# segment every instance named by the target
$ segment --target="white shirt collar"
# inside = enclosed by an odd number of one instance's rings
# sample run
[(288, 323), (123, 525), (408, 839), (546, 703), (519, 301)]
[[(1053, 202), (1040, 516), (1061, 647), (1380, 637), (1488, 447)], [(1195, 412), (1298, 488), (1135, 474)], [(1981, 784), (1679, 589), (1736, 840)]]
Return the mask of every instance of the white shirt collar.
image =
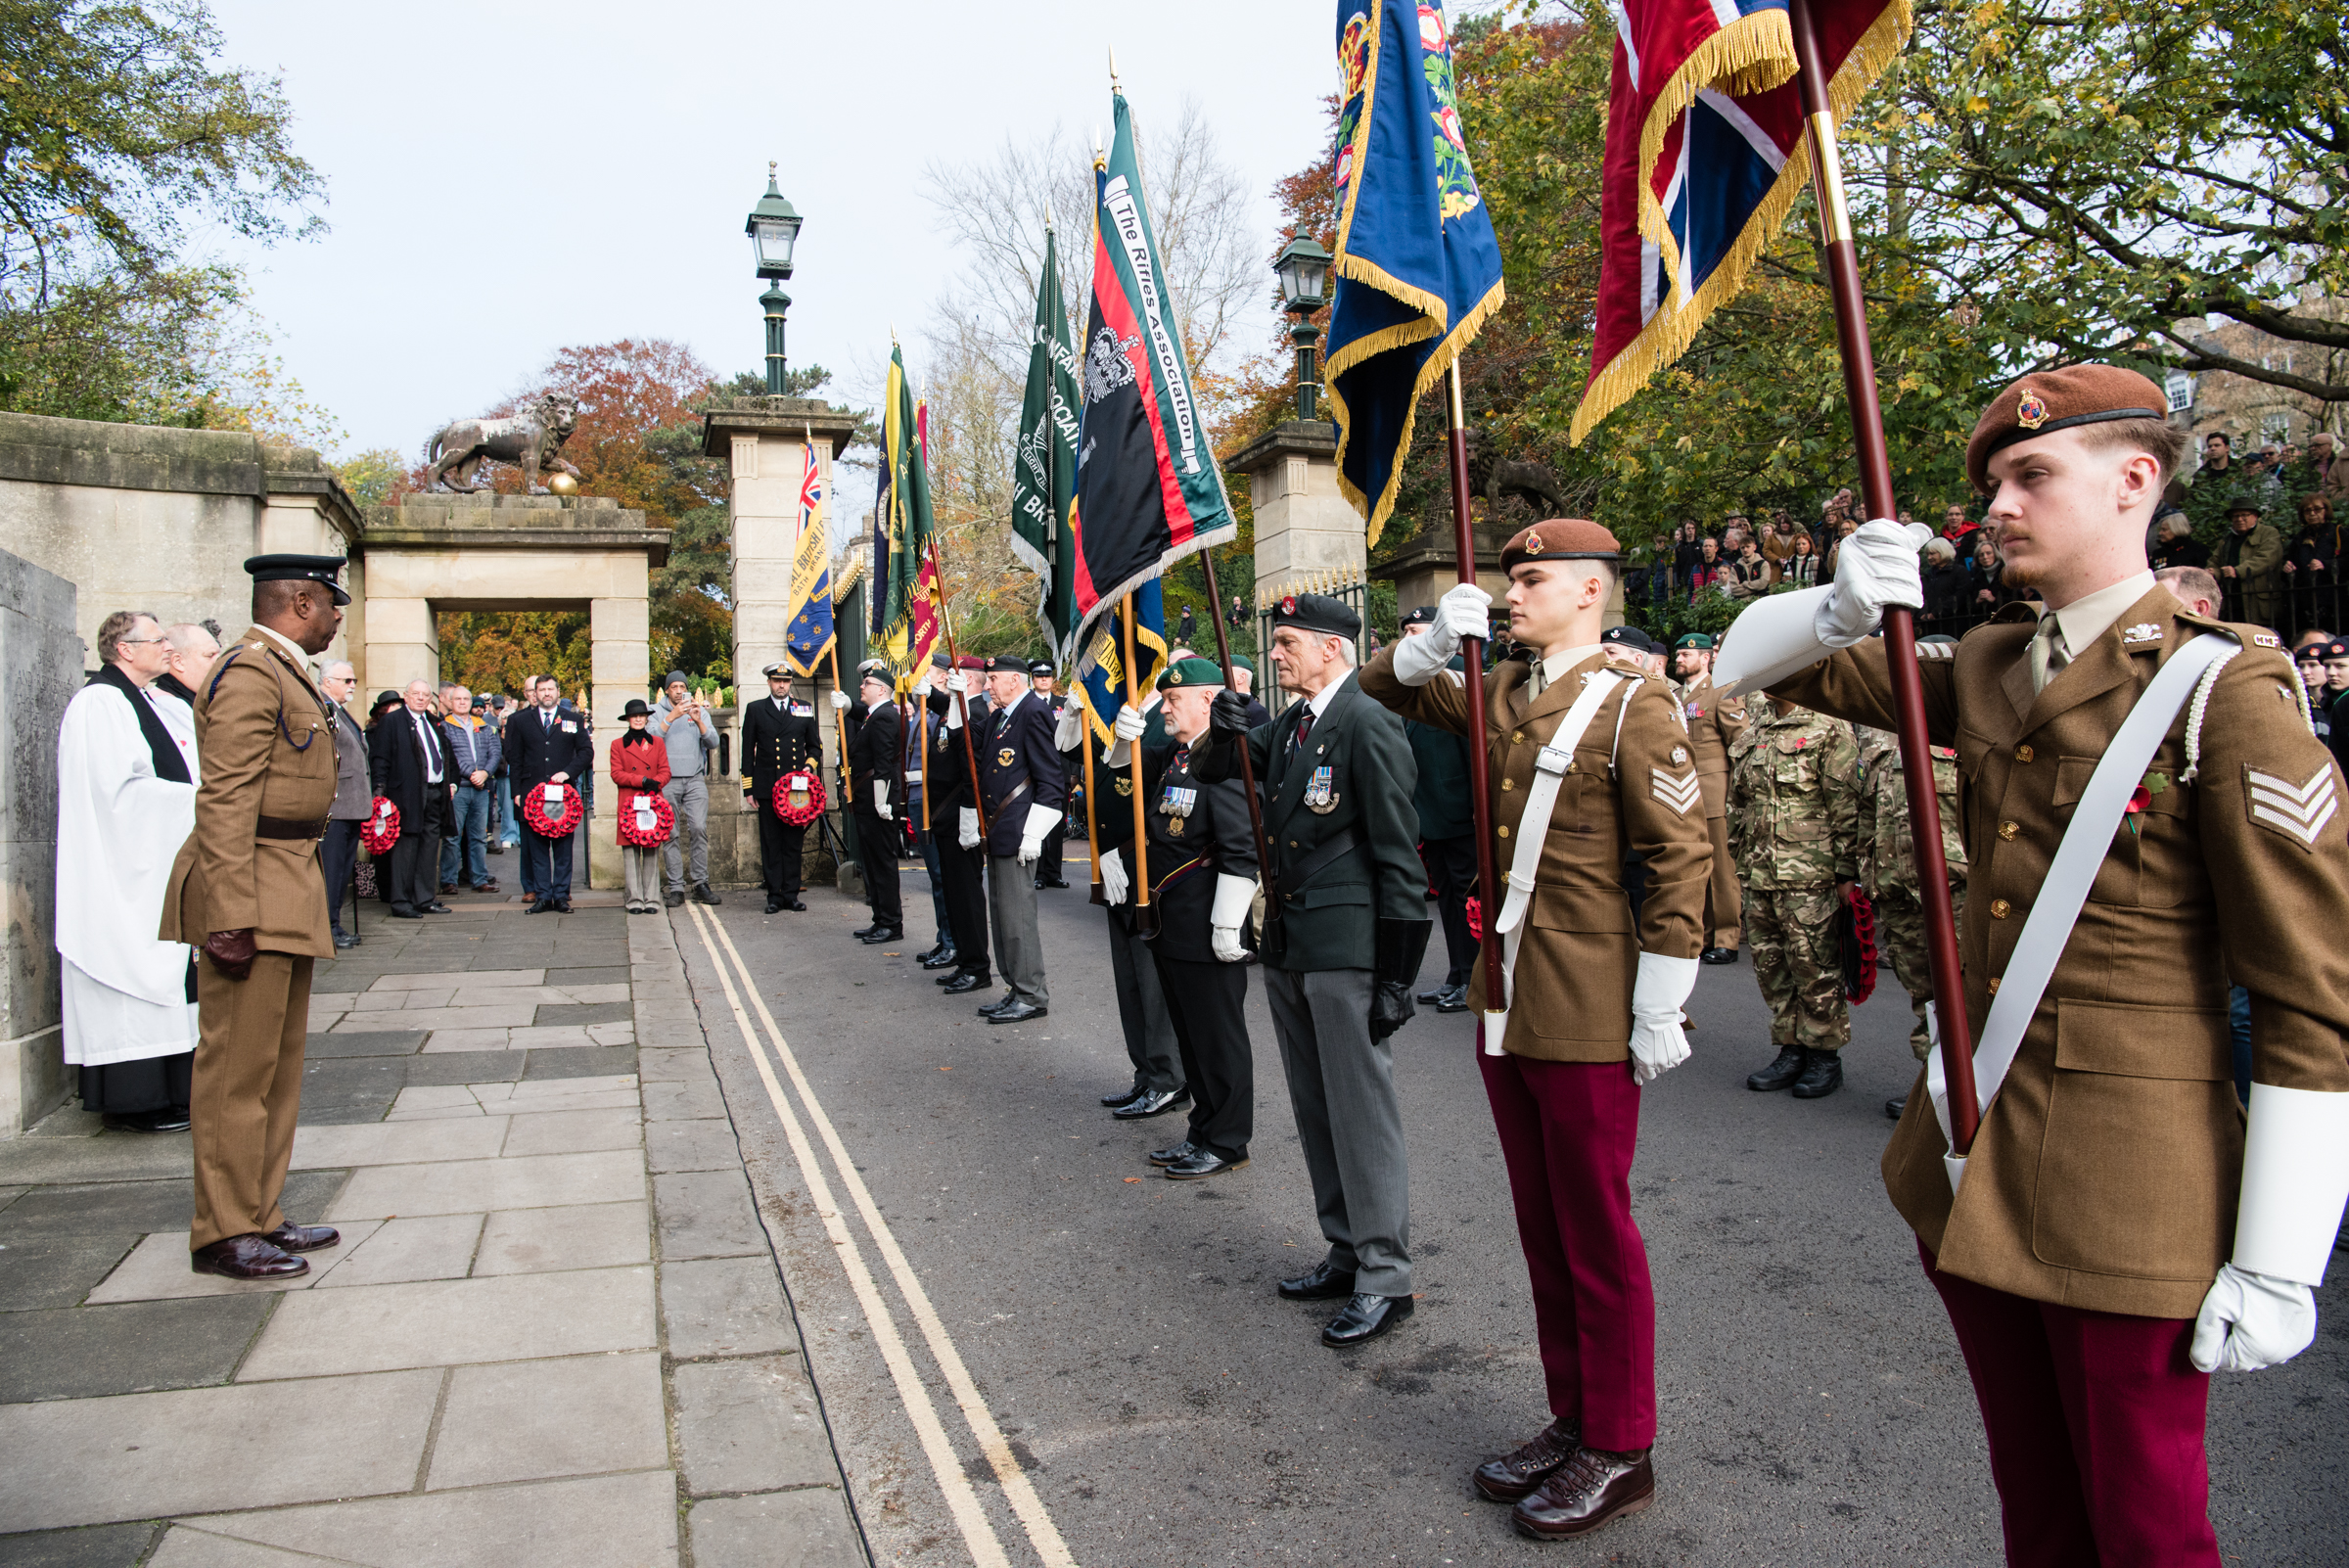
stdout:
[(2089, 594), (2056, 611), (2048, 611), (2042, 605), (2042, 617), (2051, 614), (2070, 657), (2077, 658), (2131, 607), (2155, 587), (2157, 581), (2149, 570)]
[(1327, 709), (1348, 679), (1353, 677), (1355, 670), (1351, 668), (1338, 679), (1332, 681), (1307, 701), (1316, 722), (1326, 714)]

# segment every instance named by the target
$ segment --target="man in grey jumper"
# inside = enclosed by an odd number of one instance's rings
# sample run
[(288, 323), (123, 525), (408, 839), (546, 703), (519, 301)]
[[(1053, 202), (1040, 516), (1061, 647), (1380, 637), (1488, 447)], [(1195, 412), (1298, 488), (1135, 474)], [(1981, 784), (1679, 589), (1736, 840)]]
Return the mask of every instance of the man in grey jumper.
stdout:
[(648, 727), (667, 744), (670, 777), (663, 792), (674, 810), (674, 828), (663, 851), (667, 889), (664, 902), (671, 908), (685, 903), (689, 856), (691, 895), (697, 902), (716, 906), (722, 899), (709, 887), (708, 790), (709, 758), (717, 746), (717, 733), (707, 705), (689, 691), (687, 675), (672, 669), (665, 679), (665, 690)]

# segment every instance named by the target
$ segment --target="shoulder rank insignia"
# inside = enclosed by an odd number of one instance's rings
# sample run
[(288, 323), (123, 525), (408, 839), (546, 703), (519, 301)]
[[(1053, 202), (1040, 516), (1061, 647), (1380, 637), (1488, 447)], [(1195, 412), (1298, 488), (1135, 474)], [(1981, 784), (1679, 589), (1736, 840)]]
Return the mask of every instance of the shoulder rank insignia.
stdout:
[(2127, 627), (2123, 634), (2123, 644), (2135, 644), (2158, 642), (2163, 638), (2162, 628), (2154, 623), (2143, 623)]
[(2259, 647), (2280, 649), (2282, 645), (2280, 638), (2273, 632), (2254, 632), (2252, 639), (2253, 644)]
[(2319, 767), (2306, 783), (2297, 785), (2245, 763), (2246, 802), (2250, 820), (2290, 837), (2312, 850), (2320, 834), (2339, 809), (2333, 765), (2328, 761)]
[(1701, 788), (1697, 775), (1677, 776), (1661, 768), (1651, 768), (1652, 797), (1660, 804), (1684, 816), (1701, 803)]

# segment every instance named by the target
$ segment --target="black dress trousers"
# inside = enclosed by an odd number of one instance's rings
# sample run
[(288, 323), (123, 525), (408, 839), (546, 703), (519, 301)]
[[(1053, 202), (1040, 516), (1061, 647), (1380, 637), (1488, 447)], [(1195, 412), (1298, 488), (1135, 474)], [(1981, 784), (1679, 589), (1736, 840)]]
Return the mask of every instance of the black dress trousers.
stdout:
[(866, 883), (868, 899), (876, 925), (901, 929), (902, 918), (898, 858), (898, 825), (867, 808), (857, 807), (853, 813), (859, 851), (859, 861)]
[(985, 977), (990, 975), (990, 929), (986, 903), (986, 851), (984, 845), (963, 849), (948, 831), (934, 833), (950, 933), (955, 946), (959, 970)]
[(1247, 970), (1246, 964), (1182, 961), (1154, 952), (1185, 1077), (1193, 1097), (1189, 1120), (1189, 1140), (1231, 1162), (1246, 1160), (1252, 1135), (1254, 1099), (1253, 1060), (1244, 1009)]
[(760, 833), (762, 881), (767, 897), (789, 900), (797, 898), (803, 890), (804, 850), (806, 827), (786, 822), (777, 815), (770, 805), (761, 803), (757, 809)]

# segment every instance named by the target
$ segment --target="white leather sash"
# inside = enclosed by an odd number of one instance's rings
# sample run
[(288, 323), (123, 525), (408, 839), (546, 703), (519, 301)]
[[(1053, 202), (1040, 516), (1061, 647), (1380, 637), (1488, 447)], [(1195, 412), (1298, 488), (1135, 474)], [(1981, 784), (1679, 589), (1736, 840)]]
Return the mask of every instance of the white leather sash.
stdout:
[(1608, 694), (1619, 684), (1635, 682), (1638, 677), (1623, 671), (1603, 669), (1592, 673), (1547, 744), (1537, 754), (1535, 781), (1530, 787), (1506, 879), (1507, 892), (1496, 928), (1503, 940), (1503, 1010), (1480, 1015), (1484, 1053), (1501, 1056), (1508, 1015), (1506, 1003), (1513, 1003), (1513, 970), (1522, 939), (1523, 923), (1537, 884), (1537, 875), (1555, 800), (1577, 748)]
[[(2003, 975), (1973, 1056), (1978, 1106), (1985, 1118), (2011, 1065), (2111, 846), (2127, 805), (2175, 718), (2206, 672), (2240, 651), (2240, 644), (2224, 635), (2204, 632), (2183, 646), (2155, 675), (2101, 757), (2078, 804)], [(1946, 1065), (1938, 1041), (1928, 1062), (1927, 1084), (1946, 1142), (1951, 1143)], [(1954, 1194), (1962, 1176), (1964, 1160), (1954, 1153), (1944, 1156)]]

